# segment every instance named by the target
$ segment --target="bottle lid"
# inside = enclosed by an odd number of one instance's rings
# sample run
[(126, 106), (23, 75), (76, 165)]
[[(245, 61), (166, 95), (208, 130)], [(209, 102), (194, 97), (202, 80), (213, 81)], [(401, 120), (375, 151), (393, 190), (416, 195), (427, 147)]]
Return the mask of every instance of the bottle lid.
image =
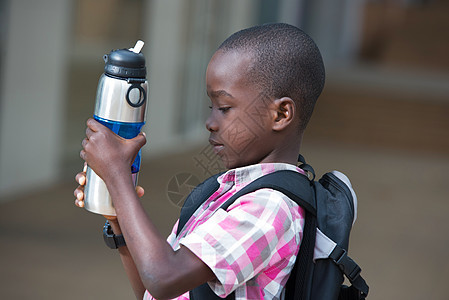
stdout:
[(115, 77), (119, 77), (124, 79), (131, 78), (140, 78), (145, 79), (146, 75), (145, 59), (142, 53), (137, 53), (132, 49), (122, 49), (114, 50), (104, 56), (105, 65), (104, 69), (105, 73), (111, 76)]

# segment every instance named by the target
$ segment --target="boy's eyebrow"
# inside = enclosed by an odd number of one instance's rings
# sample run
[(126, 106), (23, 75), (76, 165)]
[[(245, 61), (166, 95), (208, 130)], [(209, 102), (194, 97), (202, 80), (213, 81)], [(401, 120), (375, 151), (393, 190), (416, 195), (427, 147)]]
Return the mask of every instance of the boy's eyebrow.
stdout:
[(224, 90), (218, 90), (216, 91), (207, 91), (207, 95), (208, 93), (209, 97), (216, 98), (224, 96), (227, 97), (234, 98), (233, 96)]

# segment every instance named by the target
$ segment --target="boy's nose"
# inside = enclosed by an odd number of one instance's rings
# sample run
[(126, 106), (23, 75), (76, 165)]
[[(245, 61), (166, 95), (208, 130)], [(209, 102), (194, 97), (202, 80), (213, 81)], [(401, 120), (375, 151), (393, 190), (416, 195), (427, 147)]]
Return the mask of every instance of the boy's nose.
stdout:
[(207, 119), (205, 123), (207, 130), (211, 132), (216, 132), (218, 129), (218, 125), (217, 123), (212, 116), (212, 112)]

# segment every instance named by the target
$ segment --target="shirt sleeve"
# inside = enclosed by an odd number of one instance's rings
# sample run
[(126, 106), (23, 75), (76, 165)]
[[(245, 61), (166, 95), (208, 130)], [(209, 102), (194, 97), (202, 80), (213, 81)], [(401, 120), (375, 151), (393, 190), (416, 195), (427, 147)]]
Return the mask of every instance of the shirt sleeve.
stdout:
[(245, 195), (236, 200), (227, 210), (218, 209), (207, 221), (200, 225), (179, 242), (188, 248), (212, 269), (217, 279), (209, 284), (216, 294), (223, 297), (229, 294), (241, 285), (263, 271), (273, 274), (278, 270), (283, 268), (291, 262), (291, 258), (297, 254), (302, 234), (304, 211), (294, 202), (280, 192), (269, 189), (262, 189)]

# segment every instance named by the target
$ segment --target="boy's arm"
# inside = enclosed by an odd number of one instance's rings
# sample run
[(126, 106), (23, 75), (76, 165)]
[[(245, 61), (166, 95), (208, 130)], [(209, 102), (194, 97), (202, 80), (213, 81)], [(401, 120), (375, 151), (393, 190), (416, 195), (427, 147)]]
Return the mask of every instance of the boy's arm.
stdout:
[[(145, 290), (134, 262), (131, 255), (126, 245), (118, 248), (118, 252), (119, 252), (122, 263), (132, 287), (135, 295), (137, 299), (142, 300)], [(73, 192), (76, 198), (75, 203), (78, 207), (84, 207), (84, 187), (86, 180), (85, 166), (84, 171), (77, 174), (76, 176), (76, 180), (79, 184), (78, 188)], [(115, 235), (123, 234), (116, 217), (105, 216), (108, 220)], [(144, 192), (143, 188), (139, 187), (137, 188), (139, 197), (142, 197)]]
[(127, 246), (143, 284), (146, 289), (157, 299), (172, 298), (177, 296), (215, 278), (215, 276), (208, 266), (187, 248), (183, 247), (176, 251), (167, 243), (165, 238), (161, 236), (155, 226), (147, 215), (136, 192), (131, 175), (131, 165), (139, 149), (146, 143), (145, 135), (139, 135), (135, 138), (129, 140), (121, 138), (99, 123), (91, 119), (87, 122), (86, 139), (82, 142), (83, 148), (80, 155), (89, 165), (105, 182), (112, 199), (117, 215), (121, 230), (126, 240)]
[(121, 229), (126, 240), (129, 251), (134, 261), (143, 284), (155, 298), (159, 299), (172, 298), (182, 294), (208, 281), (213, 280), (215, 276), (208, 266), (202, 261), (186, 247), (181, 247), (178, 251), (174, 251), (173, 249), (160, 234), (145, 212), (136, 193), (132, 182), (131, 175), (125, 173), (123, 177), (112, 178), (105, 181), (112, 198), (117, 214)]
[[(137, 299), (141, 300), (143, 297), (145, 292), (145, 288), (141, 280), (133, 259), (131, 255), (127, 246), (123, 246), (118, 248), (118, 249), (122, 263), (127, 275), (133, 289), (135, 295)], [(122, 234), (121, 229), (119, 225), (117, 220), (108, 220), (111, 225), (112, 229), (115, 234)]]

